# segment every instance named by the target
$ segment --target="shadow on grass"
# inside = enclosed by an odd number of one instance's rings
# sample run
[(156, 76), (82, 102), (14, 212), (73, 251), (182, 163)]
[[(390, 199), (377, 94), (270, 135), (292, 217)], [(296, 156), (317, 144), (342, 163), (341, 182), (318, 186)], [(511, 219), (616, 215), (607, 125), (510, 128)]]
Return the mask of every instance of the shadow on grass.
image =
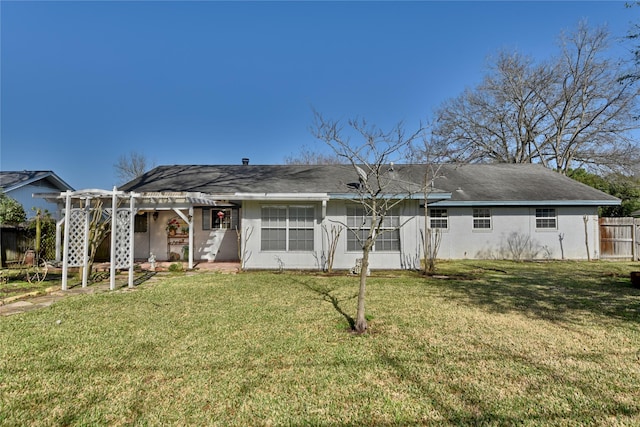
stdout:
[(517, 311), (533, 317), (554, 321), (572, 321), (588, 313), (609, 318), (640, 323), (640, 289), (631, 286), (628, 275), (616, 273), (575, 268), (568, 268), (564, 271), (556, 265), (550, 268), (536, 266), (528, 268), (516, 265), (505, 270), (489, 270), (481, 267), (482, 272), (466, 276), (463, 280), (458, 277), (442, 280), (433, 279), (430, 283), (448, 296), (458, 298), (491, 311), (503, 313), (511, 311)]
[(348, 323), (350, 329), (355, 331), (355, 319), (352, 317), (341, 308), (340, 303), (357, 297), (357, 294), (346, 298), (340, 299), (331, 293), (335, 290), (328, 287), (320, 285), (312, 285), (309, 283), (300, 281), (299, 283), (306, 288), (320, 296), (322, 300), (331, 303), (334, 308), (339, 314), (343, 316)]
[[(500, 360), (502, 364), (508, 363), (536, 373), (537, 379), (529, 379), (526, 397), (511, 397), (507, 394), (498, 400), (487, 398), (486, 393), (474, 385), (474, 381), (466, 381), (460, 374), (454, 357), (439, 354), (436, 348), (425, 346), (419, 351), (427, 358), (404, 357), (383, 348), (378, 356), (380, 362), (387, 366), (400, 382), (409, 383), (423, 395), (428, 397), (430, 403), (443, 418), (443, 424), (452, 425), (520, 425), (530, 423), (544, 425), (573, 424), (577, 425), (590, 424), (599, 418), (624, 416), (634, 418), (640, 414), (637, 403), (620, 401), (618, 388), (609, 389), (593, 383), (593, 379), (587, 376), (578, 376), (569, 371), (564, 371), (561, 365), (555, 366), (547, 365), (531, 357), (489, 343), (484, 345), (484, 350), (476, 355), (465, 357), (465, 363), (481, 366), (486, 358)], [(547, 405), (542, 396), (545, 386), (564, 392), (569, 396), (573, 393), (581, 398), (562, 403), (571, 406), (568, 411), (564, 405), (554, 406), (552, 401)], [(438, 373), (442, 381), (432, 382), (429, 375), (420, 374), (426, 361)], [(408, 340), (415, 341), (415, 337), (406, 336)]]

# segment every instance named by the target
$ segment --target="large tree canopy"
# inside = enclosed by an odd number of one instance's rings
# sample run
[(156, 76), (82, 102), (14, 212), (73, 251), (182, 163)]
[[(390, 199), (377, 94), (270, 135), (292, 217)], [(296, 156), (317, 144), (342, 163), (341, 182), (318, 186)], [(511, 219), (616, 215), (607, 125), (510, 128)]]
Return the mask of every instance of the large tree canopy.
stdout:
[(638, 88), (635, 81), (621, 78), (624, 70), (618, 70), (618, 64), (605, 56), (609, 33), (603, 28), (592, 29), (582, 22), (575, 32), (561, 35), (559, 55), (542, 63), (512, 52), (503, 52), (498, 55), (481, 84), (444, 103), (436, 112), (433, 134), (447, 150), (453, 160), (467, 162), (539, 163), (565, 174), (571, 169), (582, 167), (614, 170), (632, 166), (638, 157), (638, 143), (631, 138), (630, 131), (639, 128), (634, 113)]

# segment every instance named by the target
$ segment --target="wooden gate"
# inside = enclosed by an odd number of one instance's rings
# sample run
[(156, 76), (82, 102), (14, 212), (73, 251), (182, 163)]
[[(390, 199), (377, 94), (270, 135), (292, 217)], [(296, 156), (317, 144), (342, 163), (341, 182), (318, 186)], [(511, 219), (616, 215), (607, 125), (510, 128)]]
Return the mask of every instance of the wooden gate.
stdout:
[(640, 219), (628, 218), (599, 218), (600, 240), (600, 259), (623, 259), (638, 260), (640, 247)]

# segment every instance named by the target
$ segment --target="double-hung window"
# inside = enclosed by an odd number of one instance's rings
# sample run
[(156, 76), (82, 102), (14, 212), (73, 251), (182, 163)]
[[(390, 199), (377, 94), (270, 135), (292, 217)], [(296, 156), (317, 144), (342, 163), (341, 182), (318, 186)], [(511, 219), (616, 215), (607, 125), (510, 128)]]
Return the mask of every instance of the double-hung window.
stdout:
[(314, 248), (314, 211), (313, 207), (305, 206), (289, 206), (289, 226), (288, 230), (289, 234), (288, 241), (290, 251), (312, 251)]
[(536, 208), (536, 229), (557, 229), (557, 223), (556, 208)]
[(312, 251), (314, 248), (314, 208), (310, 206), (263, 206), (261, 210), (261, 249), (264, 251)]
[[(347, 238), (347, 251), (359, 251), (368, 235), (371, 227), (371, 217), (365, 213), (365, 208), (362, 206), (347, 206), (347, 224), (349, 231)], [(383, 220), (382, 226), (379, 234), (376, 239), (373, 249), (375, 251), (400, 251), (400, 236), (399, 231), (400, 221), (399, 210), (395, 208), (389, 211)]]
[(448, 214), (447, 209), (437, 208), (429, 208), (430, 224), (430, 229), (448, 229)]
[(473, 230), (487, 230), (491, 229), (491, 210), (488, 208), (473, 208)]

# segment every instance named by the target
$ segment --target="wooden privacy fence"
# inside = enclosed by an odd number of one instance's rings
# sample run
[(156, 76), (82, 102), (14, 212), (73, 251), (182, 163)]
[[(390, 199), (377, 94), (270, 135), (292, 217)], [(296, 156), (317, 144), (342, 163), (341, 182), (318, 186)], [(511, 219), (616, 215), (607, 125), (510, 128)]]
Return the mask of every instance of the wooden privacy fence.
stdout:
[(599, 218), (600, 240), (600, 259), (619, 259), (640, 260), (640, 218)]
[(33, 237), (28, 230), (20, 227), (0, 226), (0, 258), (2, 267), (18, 262), (24, 257), (25, 252), (29, 249), (33, 249), (34, 241)]

